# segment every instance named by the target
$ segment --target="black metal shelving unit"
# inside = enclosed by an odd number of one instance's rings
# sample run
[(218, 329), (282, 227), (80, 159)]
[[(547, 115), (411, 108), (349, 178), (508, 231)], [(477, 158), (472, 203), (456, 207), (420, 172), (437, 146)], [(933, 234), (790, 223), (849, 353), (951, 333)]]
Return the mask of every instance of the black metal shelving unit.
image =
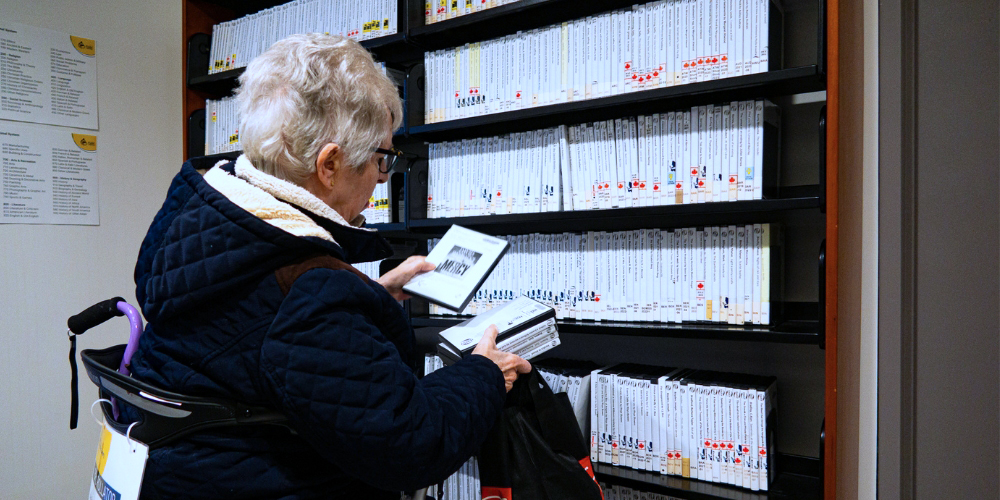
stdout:
[[(418, 64), (408, 72), (408, 139), (429, 142), (449, 141), (683, 109), (693, 106), (748, 99), (771, 98), (826, 90), (824, 18), (823, 5), (820, 1), (817, 21), (820, 28), (815, 64), (777, 68), (764, 73), (531, 108), (434, 123), (424, 123), (424, 65)], [(773, 196), (762, 200), (598, 210), (442, 218), (427, 219), (422, 205), (407, 207), (407, 234), (415, 238), (442, 235), (453, 223), (493, 235), (669, 228), (806, 220), (822, 221), (826, 188), (821, 171), (819, 185), (780, 186)], [(824, 337), (820, 303), (785, 303), (778, 323), (768, 326), (738, 326), (707, 324), (660, 324), (558, 320), (560, 336), (645, 337), (824, 346)], [(572, 0), (524, 0), (505, 6), (428, 25), (414, 21), (418, 13), (410, 12), (410, 40), (430, 51), (485, 40), (632, 5), (626, 1)], [(757, 492), (706, 482), (595, 464), (595, 473), (600, 481), (692, 500), (739, 499), (755, 500), (822, 499), (821, 463), (813, 458), (786, 459), (779, 453), (778, 473), (768, 492)], [(414, 315), (411, 320), (414, 327), (447, 328), (465, 319), (457, 316)], [(422, 165), (411, 172), (409, 199), (420, 205), (426, 200), (426, 171)]]

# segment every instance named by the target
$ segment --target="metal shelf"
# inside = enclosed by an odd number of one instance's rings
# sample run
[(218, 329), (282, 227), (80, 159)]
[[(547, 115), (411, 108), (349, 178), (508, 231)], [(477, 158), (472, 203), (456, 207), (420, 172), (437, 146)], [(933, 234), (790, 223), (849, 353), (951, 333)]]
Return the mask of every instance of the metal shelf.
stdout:
[(285, 2), (281, 1), (271, 0), (201, 0), (205, 3), (222, 7), (231, 11), (233, 18), (240, 17), (260, 11)]
[[(567, 320), (558, 320), (557, 325), (560, 335), (606, 335), (714, 340), (741, 341), (793, 344), (819, 345), (821, 339), (816, 313), (817, 303), (785, 303), (786, 319), (773, 326), (764, 326), (758, 325), (740, 326), (720, 324), (696, 323), (671, 324), (628, 322), (602, 322)], [(468, 318), (453, 316), (420, 316), (411, 318), (412, 327), (430, 327), (447, 328)]]
[(749, 75), (610, 96), (601, 98), (569, 102), (422, 125), (410, 125), (409, 135), (432, 142), (484, 136), (570, 124), (603, 120), (686, 108), (690, 106), (785, 95), (825, 90), (825, 78), (817, 65), (810, 65)]
[(647, 229), (772, 222), (780, 219), (780, 214), (787, 211), (818, 210), (821, 206), (818, 185), (782, 188), (782, 194), (787, 197), (772, 199), (643, 207), (599, 210), (548, 212), (539, 213), (424, 219), (411, 219), (408, 224), (411, 231), (428, 234), (443, 233), (453, 224), (492, 234), (520, 234), (536, 232), (544, 233), (584, 231)]
[[(362, 45), (374, 54), (377, 60), (393, 63), (417, 58), (418, 54), (417, 49), (411, 47), (405, 43), (405, 36), (402, 32), (361, 42)], [(188, 88), (220, 96), (230, 95), (238, 85), (238, 78), (244, 72), (246, 68), (237, 68), (229, 71), (212, 74), (193, 76), (189, 77)]]
[[(818, 477), (791, 473), (779, 473), (769, 487), (768, 492), (754, 492), (747, 489), (672, 476), (663, 475), (602, 464), (594, 464), (594, 472), (599, 481), (630, 487), (641, 491), (662, 493), (685, 500), (819, 500), (821, 496), (821, 483)], [(817, 462), (815, 459), (808, 459)]]
[(238, 77), (245, 71), (244, 67), (223, 72), (191, 77), (188, 83), (189, 88), (213, 94), (226, 95), (230, 94), (234, 88), (238, 85)]
[(428, 50), (433, 50), (458, 46), (471, 42), (486, 40), (554, 24), (566, 21), (633, 5), (634, 1), (620, 0), (521, 0), (506, 5), (432, 24), (411, 26), (409, 34), (413, 41)]
[(385, 223), (365, 224), (365, 229), (373, 229), (377, 230), (380, 234), (391, 233), (405, 233), (406, 227), (404, 223), (398, 222), (396, 223)]
[(238, 158), (242, 153), (242, 151), (235, 151), (231, 152), (220, 153), (209, 155), (204, 155), (203, 158), (212, 159), (217, 161), (226, 160), (234, 160)]

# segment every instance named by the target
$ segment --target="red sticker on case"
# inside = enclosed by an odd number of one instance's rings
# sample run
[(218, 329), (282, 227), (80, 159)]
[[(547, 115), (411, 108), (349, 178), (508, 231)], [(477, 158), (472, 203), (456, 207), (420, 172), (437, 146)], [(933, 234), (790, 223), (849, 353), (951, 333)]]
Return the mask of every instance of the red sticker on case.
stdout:
[(504, 488), (481, 486), (481, 498), (484, 500), (512, 500), (512, 488)]

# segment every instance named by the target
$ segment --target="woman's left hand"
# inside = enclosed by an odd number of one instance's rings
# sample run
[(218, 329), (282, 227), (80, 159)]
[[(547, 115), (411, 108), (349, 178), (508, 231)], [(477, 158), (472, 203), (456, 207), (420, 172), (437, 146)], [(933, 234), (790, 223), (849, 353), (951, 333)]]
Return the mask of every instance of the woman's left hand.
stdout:
[(433, 270), (436, 266), (432, 263), (426, 260), (425, 256), (411, 256), (394, 269), (388, 272), (377, 280), (396, 300), (404, 300), (411, 297), (402, 291), (403, 286), (416, 276)]

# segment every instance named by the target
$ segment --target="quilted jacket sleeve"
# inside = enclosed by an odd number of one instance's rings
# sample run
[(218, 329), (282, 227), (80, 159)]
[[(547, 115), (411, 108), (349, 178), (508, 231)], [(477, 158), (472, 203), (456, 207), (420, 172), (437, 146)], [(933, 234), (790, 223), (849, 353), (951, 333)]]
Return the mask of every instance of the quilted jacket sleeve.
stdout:
[(261, 368), (272, 385), (274, 401), (283, 409), (300, 435), (340, 469), (382, 490), (412, 490), (443, 480), (477, 450), (502, 409), (505, 393), (502, 373), (491, 360), (476, 355), (419, 380), (364, 312), (379, 300), (374, 290), (351, 272), (316, 269), (300, 275), (286, 297), (261, 348)]

